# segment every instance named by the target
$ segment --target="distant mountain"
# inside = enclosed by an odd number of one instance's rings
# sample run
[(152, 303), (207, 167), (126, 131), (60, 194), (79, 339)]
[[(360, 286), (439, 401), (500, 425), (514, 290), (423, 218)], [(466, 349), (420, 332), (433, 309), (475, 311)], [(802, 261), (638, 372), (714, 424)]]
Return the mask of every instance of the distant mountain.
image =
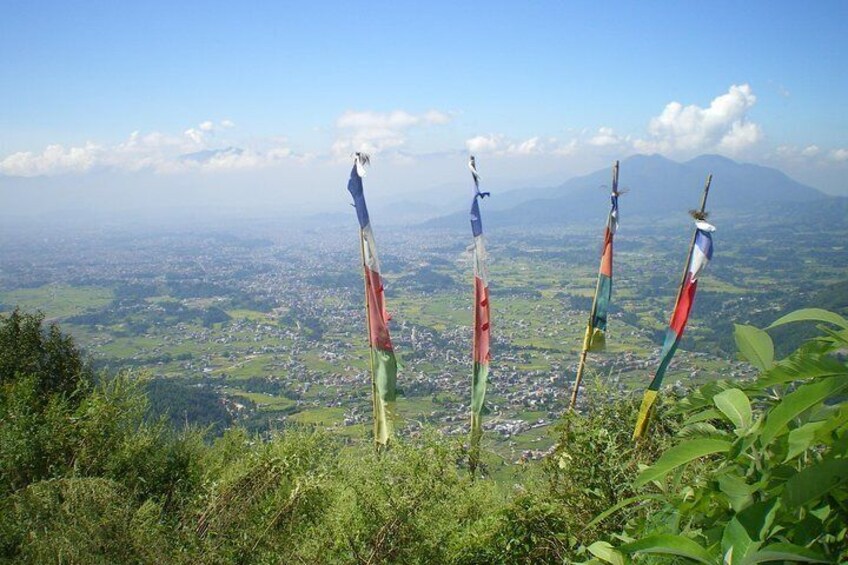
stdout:
[(242, 155), (244, 151), (240, 148), (230, 146), (222, 149), (212, 149), (183, 154), (179, 156), (179, 160), (185, 162), (195, 162), (201, 164), (206, 163), (217, 157), (238, 156)]
[[(658, 155), (636, 155), (623, 160), (620, 165), (619, 187), (627, 190), (620, 203), (622, 216), (646, 221), (666, 217), (683, 217), (689, 209), (698, 208), (706, 176), (712, 172), (713, 177), (707, 209), (715, 212), (754, 213), (758, 210), (767, 210), (771, 213), (790, 214), (797, 210), (813, 213), (817, 210), (825, 210), (829, 213), (848, 211), (848, 199), (829, 196), (809, 186), (799, 183), (776, 169), (750, 164), (739, 163), (717, 155), (703, 155), (681, 164)], [(485, 221), (492, 225), (532, 225), (567, 222), (601, 222), (609, 205), (607, 197), (611, 180), (611, 169), (603, 169), (587, 175), (571, 179), (560, 186), (507, 192), (494, 195), (488, 205)], [(467, 224), (467, 212), (457, 213), (430, 221), (426, 225), (455, 226)]]

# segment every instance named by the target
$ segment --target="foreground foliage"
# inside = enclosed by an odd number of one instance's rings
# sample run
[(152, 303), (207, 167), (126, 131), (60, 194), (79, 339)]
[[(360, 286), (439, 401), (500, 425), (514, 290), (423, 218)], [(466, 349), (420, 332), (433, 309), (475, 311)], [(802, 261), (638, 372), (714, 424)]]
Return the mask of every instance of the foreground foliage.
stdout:
[(756, 328), (737, 327), (736, 338), (742, 353), (763, 372), (753, 383), (713, 383), (685, 399), (659, 406), (649, 439), (635, 445), (630, 439), (637, 406), (633, 399), (615, 399), (598, 387), (586, 415), (566, 414), (557, 430), (558, 449), (540, 464), (528, 464), (512, 485), (467, 473), (465, 447), (434, 432), (396, 442), (390, 450), (376, 454), (369, 446), (351, 445), (328, 433), (290, 428), (263, 439), (236, 428), (211, 441), (201, 430), (173, 429), (165, 419), (153, 420), (137, 375), (101, 380), (90, 372), (70, 340), (55, 328), (41, 329), (41, 318), (17, 313), (0, 321), (0, 460), (0, 563), (558, 563), (600, 559), (614, 563), (671, 559), (751, 564), (770, 560), (833, 561), (846, 558), (846, 406), (842, 400), (848, 375), (839, 351), (848, 345), (848, 326), (837, 315), (810, 311), (781, 320), (775, 325), (817, 316), (825, 324), (824, 335), (782, 361), (774, 362), (769, 336)]
[(754, 382), (746, 384), (722, 381), (709, 384), (676, 406), (677, 412), (685, 418), (680, 440), (640, 474), (633, 485), (655, 493), (661, 504), (657, 511), (628, 525), (618, 539), (625, 542), (615, 547), (603, 540), (588, 548), (597, 559), (613, 563), (625, 563), (639, 556), (661, 556), (693, 562), (739, 564), (785, 561), (817, 563), (842, 562), (848, 557), (848, 404), (844, 401), (848, 383), (848, 366), (843, 355), (848, 345), (848, 321), (835, 314), (814, 308), (786, 315), (768, 328), (801, 322), (820, 322), (822, 335), (781, 361), (774, 362), (774, 345), (766, 332), (750, 326), (736, 326), (735, 337), (742, 355), (762, 372)]

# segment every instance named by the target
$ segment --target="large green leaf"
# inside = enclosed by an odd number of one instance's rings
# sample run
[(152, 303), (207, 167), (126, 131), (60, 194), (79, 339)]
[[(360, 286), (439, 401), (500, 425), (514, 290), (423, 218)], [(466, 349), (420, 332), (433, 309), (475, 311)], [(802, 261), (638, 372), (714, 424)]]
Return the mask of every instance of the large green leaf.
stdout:
[(832, 341), (832, 347), (842, 345), (848, 345), (848, 329), (839, 329), (835, 330), (827, 326), (819, 326), (819, 330), (823, 332), (830, 340), (821, 339), (821, 341)]
[(698, 437), (703, 438), (713, 438), (720, 439), (729, 437), (729, 433), (723, 430), (720, 430), (713, 425), (707, 422), (699, 422), (684, 427), (679, 430), (677, 434), (679, 438), (694, 438)]
[(747, 557), (744, 562), (745, 565), (752, 565), (765, 562), (778, 561), (797, 563), (801, 562), (808, 563), (830, 563), (831, 561), (813, 551), (803, 547), (787, 543), (776, 543), (765, 547)]
[(782, 498), (787, 507), (796, 508), (822, 497), (832, 489), (848, 479), (848, 459), (836, 459), (830, 458), (804, 469), (792, 477), (786, 482)]
[(782, 433), (789, 422), (807, 410), (848, 388), (848, 379), (836, 377), (833, 377), (802, 386), (781, 400), (767, 415), (760, 437), (761, 445), (766, 446), (776, 437)]
[(683, 427), (687, 426), (691, 424), (698, 423), (714, 419), (721, 419), (721, 414), (716, 409), (710, 408), (696, 413), (689, 417), (684, 421), (682, 425)]
[(816, 438), (820, 429), (824, 428), (826, 421), (818, 421), (816, 422), (809, 422), (797, 428), (790, 431), (788, 437), (788, 451), (784, 461), (784, 463), (796, 457), (808, 449)]
[(724, 562), (733, 565), (737, 565), (742, 563), (746, 555), (758, 549), (759, 543), (751, 538), (746, 530), (736, 518), (732, 518), (727, 524), (724, 529), (721, 543), (724, 556)]
[(737, 347), (744, 358), (761, 371), (765, 371), (773, 365), (774, 353), (774, 348), (772, 340), (766, 332), (753, 326), (747, 325), (734, 324), (734, 337)]
[(752, 414), (751, 405), (749, 400), (745, 393), (738, 389), (729, 389), (716, 395), (713, 399), (716, 406), (734, 425), (737, 431), (740, 432), (749, 428), (752, 422)]
[(780, 500), (776, 498), (766, 500), (755, 503), (737, 514), (736, 519), (746, 530), (751, 539), (758, 541), (763, 541), (768, 538), (771, 528), (780, 505)]
[[(845, 428), (848, 423), (848, 403), (843, 402), (837, 406), (828, 406), (829, 414), (824, 418), (817, 418), (817, 420), (823, 421), (824, 425), (816, 431), (816, 439), (821, 442), (827, 441), (830, 435), (841, 428)], [(844, 438), (844, 430), (842, 434)]]
[(628, 562), (624, 556), (609, 543), (604, 541), (597, 541), (587, 548), (590, 553), (599, 559), (607, 563), (614, 565), (624, 565)]
[(755, 488), (747, 484), (744, 479), (734, 474), (727, 473), (718, 477), (719, 490), (727, 496), (731, 506), (735, 512), (739, 512), (749, 505), (753, 502), (753, 493)]
[(643, 494), (627, 498), (621, 501), (612, 507), (606, 510), (596, 517), (584, 527), (582, 531), (584, 531), (596, 525), (620, 510), (632, 504), (649, 500), (665, 500), (664, 496), (653, 494)]
[(665, 534), (660, 534), (644, 538), (620, 547), (621, 551), (629, 553), (646, 553), (672, 555), (684, 557), (703, 563), (712, 565), (718, 560), (693, 540), (679, 535)]
[(719, 380), (708, 382), (671, 406), (671, 413), (687, 415), (701, 409), (711, 408), (714, 406), (712, 400), (715, 395), (730, 388), (735, 388), (735, 385), (725, 380)]
[(635, 481), (633, 486), (638, 487), (664, 476), (672, 470), (693, 460), (710, 454), (727, 452), (731, 446), (731, 442), (718, 439), (694, 439), (670, 448), (650, 467), (642, 471)]
[(794, 354), (778, 363), (774, 367), (763, 374), (757, 379), (755, 386), (764, 388), (800, 380), (817, 379), (837, 376), (848, 377), (848, 366), (832, 357), (824, 355), (807, 353), (802, 351)]
[(780, 318), (765, 329), (770, 329), (790, 323), (796, 322), (811, 321), (825, 322), (839, 326), (848, 330), (848, 320), (837, 314), (823, 309), (815, 308), (808, 308), (795, 311)]

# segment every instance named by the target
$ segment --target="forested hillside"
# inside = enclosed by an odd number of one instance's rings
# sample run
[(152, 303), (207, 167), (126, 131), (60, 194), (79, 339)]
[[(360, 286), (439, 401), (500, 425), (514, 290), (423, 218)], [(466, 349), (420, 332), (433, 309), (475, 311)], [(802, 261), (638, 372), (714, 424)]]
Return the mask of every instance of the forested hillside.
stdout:
[(779, 320), (776, 326), (818, 324), (817, 336), (783, 360), (776, 360), (768, 333), (749, 326), (737, 326), (735, 336), (742, 355), (761, 371), (755, 381), (717, 381), (677, 399), (669, 393), (654, 415), (649, 436), (637, 444), (630, 439), (637, 406), (632, 398), (612, 401), (597, 384), (583, 413), (567, 413), (557, 427), (557, 449), (541, 462), (532, 462), (508, 482), (468, 473), (463, 444), (427, 430), (376, 455), (368, 441), (358, 443), (306, 427), (286, 427), (264, 440), (236, 427), (215, 438), (208, 430), (187, 428), (151, 413), (140, 375), (99, 376), (89, 368), (72, 341), (55, 326), (43, 328), (41, 317), (13, 312), (0, 322), (0, 562), (15, 563), (552, 563), (595, 561), (754, 563), (771, 561), (838, 562), (848, 558), (846, 527), (848, 520), (848, 408), (846, 404), (848, 321), (822, 310), (803, 310)]

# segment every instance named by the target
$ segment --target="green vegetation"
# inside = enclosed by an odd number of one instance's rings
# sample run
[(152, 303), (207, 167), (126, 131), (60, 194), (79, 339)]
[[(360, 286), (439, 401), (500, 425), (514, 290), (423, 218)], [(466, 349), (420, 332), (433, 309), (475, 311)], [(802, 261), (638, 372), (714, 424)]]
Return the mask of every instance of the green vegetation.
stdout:
[(735, 338), (741, 352), (761, 373), (752, 383), (713, 382), (679, 403), (672, 409), (683, 421), (678, 441), (637, 477), (633, 485), (644, 493), (631, 502), (653, 501), (655, 512), (632, 519), (617, 538), (626, 542), (615, 547), (606, 541), (595, 542), (588, 550), (598, 559), (610, 563), (625, 563), (642, 556), (672, 556), (692, 562), (738, 564), (769, 562), (799, 562), (820, 563), (843, 562), (848, 556), (848, 462), (848, 366), (843, 355), (848, 343), (848, 320), (822, 309), (807, 309), (788, 314), (771, 325), (769, 329), (800, 322), (822, 322), (824, 334), (781, 361), (774, 361), (774, 344), (767, 333), (752, 326), (736, 325)]
[[(482, 475), (472, 479), (467, 470), (464, 446), (429, 429), (394, 443), (388, 451), (375, 453), (369, 443), (320, 429), (344, 416), (343, 408), (329, 407), (299, 412), (299, 424), (260, 437), (234, 426), (217, 437), (201, 430), (168, 424), (169, 415), (151, 415), (143, 380), (129, 375), (99, 377), (85, 365), (72, 340), (52, 326), (44, 330), (41, 317), (15, 312), (0, 319), (0, 563), (298, 563), (557, 563), (581, 561), (682, 563), (839, 562), (848, 558), (848, 457), (848, 365), (843, 354), (848, 344), (848, 320), (823, 310), (803, 310), (780, 319), (771, 327), (814, 321), (820, 324), (817, 337), (778, 362), (769, 335), (751, 326), (737, 326), (735, 338), (741, 353), (761, 372), (754, 381), (714, 381), (678, 400), (670, 396), (656, 407), (648, 437), (636, 444), (630, 439), (638, 403), (598, 386), (587, 391), (587, 413), (567, 413), (555, 430), (556, 448), (541, 463), (527, 462), (518, 473), (504, 474), (496, 454), (484, 453)], [(147, 389), (166, 396), (185, 392), (166, 385)], [(274, 397), (253, 393), (244, 401), (258, 403)], [(255, 383), (272, 390), (274, 380)], [(417, 408), (425, 410), (437, 405), (431, 400)]]
[(112, 302), (114, 295), (111, 289), (92, 286), (73, 286), (62, 284), (49, 284), (34, 288), (25, 288), (0, 293), (0, 304), (14, 304), (23, 310), (32, 311), (38, 310), (44, 312), (50, 319), (63, 318), (100, 309)]

